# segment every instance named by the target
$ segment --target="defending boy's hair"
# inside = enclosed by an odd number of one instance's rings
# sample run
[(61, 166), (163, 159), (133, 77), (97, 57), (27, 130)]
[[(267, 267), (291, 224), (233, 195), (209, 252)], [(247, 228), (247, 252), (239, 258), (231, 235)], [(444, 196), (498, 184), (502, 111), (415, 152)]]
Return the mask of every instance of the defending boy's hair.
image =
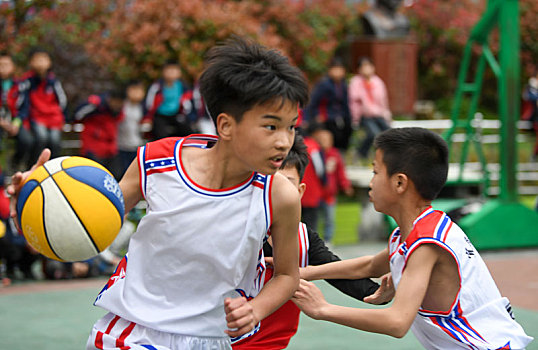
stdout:
[(222, 45), (214, 47), (208, 52), (206, 60), (207, 66), (200, 78), (200, 89), (210, 115), (215, 123), (218, 115), (222, 113), (229, 113), (238, 123), (245, 112), (257, 105), (274, 102), (283, 104), (288, 101), (303, 107), (308, 101), (308, 88), (307, 83), (301, 71), (289, 63), (288, 59), (275, 50), (268, 49), (259, 44), (235, 36)]
[(307, 147), (302, 136), (297, 133), (296, 132), (294, 142), (287, 156), (284, 160), (280, 168), (280, 169), (284, 169), (290, 167), (295, 167), (299, 175), (299, 181), (302, 181), (306, 168), (309, 162)]
[(374, 139), (374, 147), (379, 150), (383, 151), (383, 161), (387, 170), (388, 176), (398, 173), (406, 174), (413, 183), (421, 196), (427, 200), (431, 200), (435, 199), (446, 182), (448, 170), (448, 147), (445, 141), (437, 134), (429, 130), (422, 128), (394, 128), (381, 133)]

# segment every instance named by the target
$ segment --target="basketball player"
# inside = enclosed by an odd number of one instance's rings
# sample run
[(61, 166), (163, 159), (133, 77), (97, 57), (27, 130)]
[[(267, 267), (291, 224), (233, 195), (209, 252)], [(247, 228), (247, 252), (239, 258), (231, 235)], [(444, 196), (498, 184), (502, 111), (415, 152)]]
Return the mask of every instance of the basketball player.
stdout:
[[(300, 312), (299, 308), (290, 300), (277, 310), (262, 321), (258, 332), (250, 336), (239, 339), (232, 343), (233, 350), (273, 350), (286, 348), (292, 336), (297, 332)], [(369, 279), (343, 280), (345, 279), (328, 280), (327, 282), (342, 292), (356, 299), (375, 304), (382, 304), (391, 300), (394, 295), (394, 289), (389, 276), (384, 276), (381, 286)], [(299, 263), (302, 268), (309, 264), (318, 265), (341, 260), (326, 247), (324, 242), (317, 233), (303, 223), (300, 223), (298, 232), (299, 242)], [(307, 148), (301, 136), (297, 134), (294, 143), (278, 173), (284, 175), (294, 186), (302, 196), (306, 188), (306, 184), (301, 182), (308, 162), (308, 155)], [(264, 245), (264, 254), (267, 260), (272, 256), (271, 236)], [(272, 266), (268, 264), (264, 281), (269, 281), (272, 275)]]
[[(287, 301), (296, 289), (299, 282), (297, 229), (300, 215), (300, 201), (298, 192), (284, 176), (276, 174), (293, 143), (298, 108), (307, 102), (308, 88), (302, 73), (277, 52), (238, 37), (209, 51), (206, 69), (200, 79), (201, 91), (209, 113), (214, 119), (219, 136), (193, 135), (182, 138), (166, 138), (144, 145), (120, 182), (127, 212), (140, 200), (145, 199), (147, 203), (147, 214), (141, 221), (129, 244), (129, 251), (94, 303), (110, 312), (93, 326), (86, 349), (231, 349), (230, 338), (256, 331), (260, 321)], [(264, 272), (262, 244), (269, 229), (273, 240), (274, 252), (274, 277), (259, 291)], [(18, 186), (25, 175), (19, 173), (12, 181)], [(10, 191), (15, 194), (15, 185)]]
[(433, 132), (420, 128), (401, 128), (384, 131), (375, 140), (376, 155), (373, 164), (374, 174), (370, 184), (370, 198), (376, 210), (393, 217), (400, 226), (390, 235), (388, 248), (374, 256), (362, 257), (324, 265), (306, 267), (300, 276), (308, 280), (323, 278), (361, 278), (381, 275), (390, 270), (396, 289), (393, 305), (385, 309), (368, 310), (342, 307), (329, 304), (325, 301), (320, 291), (311, 283), (303, 280), (293, 299), (303, 312), (316, 319), (327, 320), (362, 330), (402, 337), (411, 329), (426, 349), (522, 349), (533, 340), (512, 317), (509, 301), (501, 296), (484, 262), (465, 234), (445, 213), (432, 209), (431, 202), (438, 194), (446, 180), (448, 169), (448, 149), (444, 140)]

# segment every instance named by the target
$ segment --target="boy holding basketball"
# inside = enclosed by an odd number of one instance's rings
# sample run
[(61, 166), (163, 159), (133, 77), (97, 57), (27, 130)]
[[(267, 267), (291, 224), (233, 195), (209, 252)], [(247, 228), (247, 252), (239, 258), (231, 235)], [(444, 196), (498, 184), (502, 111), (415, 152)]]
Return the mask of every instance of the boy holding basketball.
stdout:
[(309, 266), (301, 271), (301, 277), (308, 280), (323, 278), (362, 278), (382, 275), (390, 270), (396, 290), (394, 301), (390, 308), (371, 310), (348, 308), (328, 304), (314, 284), (303, 280), (293, 299), (303, 312), (314, 318), (331, 321), (362, 330), (402, 337), (411, 329), (426, 349), (522, 349), (532, 340), (512, 317), (509, 301), (501, 296), (485, 264), (465, 234), (445, 213), (432, 209), (430, 202), (438, 195), (446, 180), (448, 169), (448, 149), (446, 143), (439, 135), (422, 128), (402, 128), (389, 130), (379, 134), (375, 141), (376, 152), (373, 164), (374, 174), (370, 184), (370, 198), (376, 210), (393, 217), (400, 226), (390, 235), (388, 248), (374, 256), (367, 256), (319, 266)]
[[(97, 298), (96, 304), (111, 312), (95, 324), (87, 345), (87, 349), (231, 349), (230, 339), (257, 329), (259, 322), (290, 298), (298, 285), (298, 244), (296, 235), (300, 213), (299, 194), (284, 176), (276, 174), (293, 142), (298, 107), (305, 104), (308, 94), (307, 85), (300, 71), (289, 64), (288, 60), (276, 52), (240, 39), (236, 39), (209, 51), (208, 65), (201, 78), (201, 90), (209, 112), (214, 118), (219, 136), (193, 135), (183, 138), (167, 138), (150, 143), (139, 149), (137, 157), (120, 182), (127, 212), (142, 198), (148, 203), (147, 212), (131, 239), (128, 254)], [(262, 244), (269, 229), (273, 240), (275, 273), (273, 279), (259, 291), (264, 272)], [(18, 173), (13, 179), (12, 195), (25, 176)]]

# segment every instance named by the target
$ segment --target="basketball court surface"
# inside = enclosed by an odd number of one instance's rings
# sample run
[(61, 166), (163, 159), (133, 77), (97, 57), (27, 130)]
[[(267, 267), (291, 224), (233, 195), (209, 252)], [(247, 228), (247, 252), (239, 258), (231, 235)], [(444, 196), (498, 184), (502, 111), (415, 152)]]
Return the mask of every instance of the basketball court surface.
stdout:
[[(19, 350), (37, 349), (44, 350), (71, 350), (84, 349), (89, 332), (94, 322), (104, 314), (104, 310), (93, 306), (93, 300), (107, 279), (91, 279), (54, 282), (42, 282), (15, 284), (7, 288), (0, 288), (0, 349)], [(514, 309), (516, 319), (535, 340), (526, 349), (531, 350), (538, 350), (538, 261), (538, 249), (495, 252), (481, 252), (503, 295), (509, 298)], [(411, 333), (399, 340), (388, 336), (367, 333), (322, 321), (315, 321), (302, 314), (298, 333), (291, 341), (288, 349), (304, 350), (309, 349), (370, 349), (383, 350), (387, 349), (414, 350), (422, 348)], [(342, 258), (348, 258), (356, 256), (375, 253), (383, 248), (384, 244), (368, 244), (366, 245), (338, 246), (333, 250)], [(321, 280), (317, 284), (330, 302), (340, 305), (358, 307), (369, 307), (342, 294)]]

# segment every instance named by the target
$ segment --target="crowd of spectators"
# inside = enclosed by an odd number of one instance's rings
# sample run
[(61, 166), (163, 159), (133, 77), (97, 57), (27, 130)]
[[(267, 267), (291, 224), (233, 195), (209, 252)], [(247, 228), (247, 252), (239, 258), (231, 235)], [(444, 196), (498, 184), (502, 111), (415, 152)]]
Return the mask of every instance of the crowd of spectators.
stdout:
[[(190, 85), (183, 80), (181, 68), (176, 61), (168, 61), (163, 65), (160, 79), (147, 86), (141, 81), (133, 80), (118, 88), (106, 91), (95, 91), (67, 113), (67, 97), (60, 80), (54, 73), (51, 56), (47, 51), (37, 48), (28, 55), (28, 71), (19, 77), (14, 76), (16, 69), (13, 59), (8, 53), (0, 52), (0, 136), (1, 156), (0, 185), (5, 185), (9, 175), (16, 171), (28, 169), (35, 161), (43, 148), (50, 147), (53, 158), (62, 155), (62, 137), (65, 124), (82, 124), (78, 136), (80, 143), (78, 154), (101, 163), (119, 180), (136, 155), (137, 148), (148, 141), (173, 136), (184, 136), (194, 133), (215, 134), (213, 123), (207, 113), (197, 83)], [(323, 218), (324, 239), (330, 244), (335, 231), (335, 207), (337, 196), (341, 191), (350, 196), (354, 193), (345, 171), (345, 157), (350, 145), (351, 135), (363, 127), (365, 136), (358, 149), (350, 151), (362, 160), (369, 160), (371, 143), (375, 134), (389, 127), (391, 118), (385, 85), (376, 74), (372, 61), (366, 57), (359, 59), (357, 74), (352, 77), (348, 88), (346, 69), (341, 59), (335, 57), (329, 65), (327, 74), (312, 88), (310, 103), (300, 113), (298, 132), (305, 134), (311, 160), (305, 176), (307, 189), (303, 199), (303, 221), (316, 230), (319, 216)], [(40, 276), (49, 279), (62, 279), (109, 274), (126, 250), (130, 236), (134, 231), (140, 211), (132, 212), (114, 244), (96, 258), (86, 262), (62, 263), (44, 258), (25, 242), (24, 236), (17, 231), (9, 216), (9, 201), (2, 186), (0, 193), (0, 272), (4, 285), (9, 285), (12, 280), (36, 279), (34, 262), (40, 260)]]

